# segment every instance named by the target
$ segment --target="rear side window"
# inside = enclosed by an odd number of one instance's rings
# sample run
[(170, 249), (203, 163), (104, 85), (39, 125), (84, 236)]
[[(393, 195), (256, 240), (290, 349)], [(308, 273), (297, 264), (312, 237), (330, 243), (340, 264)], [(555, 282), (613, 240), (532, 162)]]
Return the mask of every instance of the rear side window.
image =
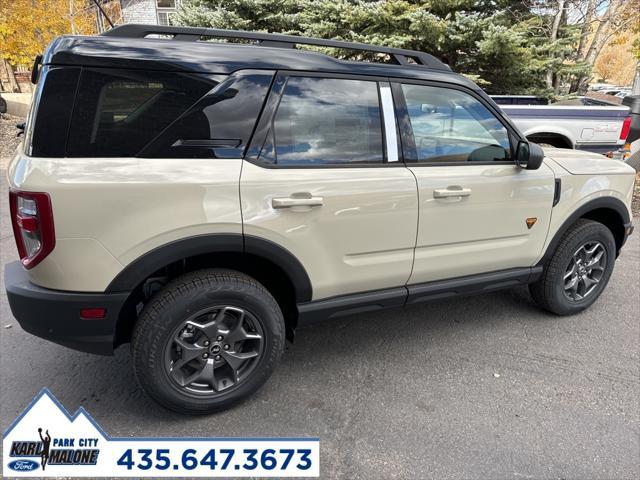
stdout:
[(384, 159), (382, 121), (377, 82), (371, 81), (294, 76), (288, 79), (274, 119), (271, 138), (267, 140), (261, 156), (262, 160), (281, 165), (298, 165), (302, 166), (336, 164), (354, 164), (383, 163)]
[(67, 148), (67, 155), (73, 157), (99, 157), (137, 156), (138, 152), (208, 91), (218, 83), (216, 79), (198, 75), (164, 72), (104, 69), (83, 69), (76, 99)]
[(199, 158), (238, 158), (242, 157), (268, 92), (274, 71), (242, 71), (230, 76), (202, 98), (138, 155), (144, 157)]

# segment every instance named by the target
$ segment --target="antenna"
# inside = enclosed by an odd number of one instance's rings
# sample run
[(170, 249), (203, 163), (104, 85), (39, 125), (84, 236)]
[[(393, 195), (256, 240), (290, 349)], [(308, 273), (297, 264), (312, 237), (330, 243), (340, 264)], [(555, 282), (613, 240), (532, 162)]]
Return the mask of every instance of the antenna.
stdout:
[(105, 18), (109, 24), (111, 28), (114, 28), (114, 24), (110, 18), (106, 13), (100, 4), (98, 0), (93, 0), (93, 1), (101, 13)]

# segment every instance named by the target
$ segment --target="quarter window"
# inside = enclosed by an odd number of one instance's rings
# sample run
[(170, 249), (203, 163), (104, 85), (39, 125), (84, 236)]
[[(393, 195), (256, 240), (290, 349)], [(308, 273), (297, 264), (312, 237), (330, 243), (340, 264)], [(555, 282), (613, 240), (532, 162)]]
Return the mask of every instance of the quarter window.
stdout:
[(84, 156), (135, 156), (145, 146), (217, 83), (214, 79), (203, 76), (149, 71), (94, 69), (83, 69), (75, 104), (66, 155), (73, 157)]
[(402, 87), (414, 137), (418, 162), (481, 162), (502, 161), (510, 159), (510, 145), (508, 131), (486, 107), (471, 95), (457, 90), (423, 85), (402, 84)]
[(356, 80), (309, 77), (290, 77), (287, 81), (273, 124), (273, 138), (267, 141), (260, 158), (282, 165), (310, 165), (382, 163), (384, 159), (381, 114), (377, 82)]

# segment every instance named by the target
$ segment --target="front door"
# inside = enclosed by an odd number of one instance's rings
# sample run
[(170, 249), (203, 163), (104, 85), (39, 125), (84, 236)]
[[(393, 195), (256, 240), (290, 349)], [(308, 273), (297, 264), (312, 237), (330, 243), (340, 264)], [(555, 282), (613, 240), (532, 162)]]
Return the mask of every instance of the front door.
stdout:
[(525, 170), (514, 165), (510, 138), (514, 135), (478, 96), (469, 91), (433, 84), (402, 84), (392, 85), (405, 135), (403, 145), (409, 168), (417, 177), (419, 196), (419, 223), (413, 271), (409, 283), (413, 284), (522, 267), (531, 266), (541, 253), (548, 231), (554, 192), (554, 177), (550, 168), (543, 164), (538, 170)]
[(412, 266), (418, 218), (418, 201), (414, 175), (400, 162), (390, 85), (383, 79), (333, 77), (280, 73), (276, 79), (252, 143), (258, 138), (258, 149), (252, 149), (243, 163), (240, 187), (244, 233), (273, 241), (289, 250), (304, 266), (311, 280), (314, 300), (339, 295), (402, 286), (408, 281)]

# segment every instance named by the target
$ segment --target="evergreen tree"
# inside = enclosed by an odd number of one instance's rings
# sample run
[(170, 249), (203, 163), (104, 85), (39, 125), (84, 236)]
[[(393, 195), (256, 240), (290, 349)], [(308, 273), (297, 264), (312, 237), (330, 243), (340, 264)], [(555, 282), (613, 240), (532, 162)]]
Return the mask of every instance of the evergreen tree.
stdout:
[[(175, 18), (176, 24), (296, 34), (414, 49), (431, 53), (449, 64), (454, 71), (470, 76), (491, 93), (519, 94), (545, 92), (545, 76), (547, 69), (558, 69), (560, 65), (544, 62), (547, 52), (531, 39), (536, 30), (523, 25), (523, 20), (534, 16), (529, 11), (525, 0), (280, 0), (183, 0), (179, 11)], [(341, 51), (334, 53), (343, 58), (362, 57), (362, 52)]]

